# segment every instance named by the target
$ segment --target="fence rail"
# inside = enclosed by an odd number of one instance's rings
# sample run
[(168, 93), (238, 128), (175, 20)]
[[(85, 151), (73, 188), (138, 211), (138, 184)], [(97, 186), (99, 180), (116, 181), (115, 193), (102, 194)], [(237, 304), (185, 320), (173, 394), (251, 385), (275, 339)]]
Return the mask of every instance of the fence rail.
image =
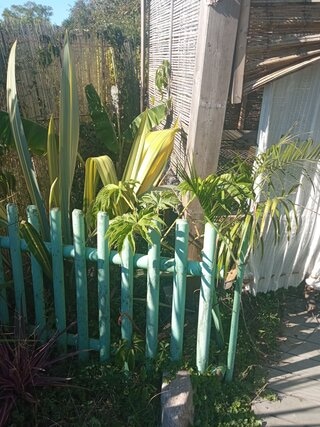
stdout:
[[(206, 224), (201, 262), (187, 260), (188, 248), (188, 224), (186, 220), (180, 219), (176, 221), (174, 258), (160, 257), (160, 236), (154, 231), (150, 231), (151, 244), (146, 254), (133, 254), (130, 245), (126, 242), (121, 254), (109, 250), (106, 235), (108, 224), (107, 214), (100, 212), (97, 219), (97, 248), (85, 247), (85, 232), (84, 215), (79, 209), (72, 212), (73, 245), (63, 245), (62, 240), (60, 211), (54, 208), (50, 213), (51, 242), (45, 243), (52, 257), (52, 268), (53, 300), (56, 330), (61, 332), (59, 343), (64, 351), (68, 345), (75, 345), (80, 350), (92, 349), (99, 352), (101, 362), (110, 359), (111, 337), (110, 306), (110, 264), (119, 265), (121, 270), (121, 300), (120, 305), (121, 335), (128, 343), (132, 343), (134, 317), (133, 308), (134, 269), (145, 269), (147, 273), (146, 307), (145, 356), (149, 359), (156, 358), (158, 342), (160, 272), (171, 273), (173, 290), (171, 313), (170, 356), (174, 361), (182, 358), (183, 351), (186, 289), (186, 279), (188, 275), (200, 277), (199, 310), (196, 343), (195, 341), (197, 366), (200, 372), (204, 371), (209, 363), (209, 345), (211, 337), (211, 318), (213, 322), (218, 346), (222, 345), (222, 330), (216, 292), (216, 273), (215, 268), (216, 232), (210, 224)], [(16, 205), (10, 204), (7, 207), (8, 234), (0, 237), (0, 248), (9, 249), (12, 268), (15, 302), (15, 311), (27, 318), (30, 302), (26, 298), (26, 285), (23, 275), (23, 252), (29, 252), (27, 243), (19, 237), (18, 211)], [(33, 303), (35, 323), (42, 329), (48, 328), (44, 280), (44, 275), (40, 265), (30, 252), (33, 293)], [(89, 337), (89, 328), (88, 295), (88, 274), (87, 261), (95, 261), (97, 269), (98, 321), (99, 338)], [(67, 259), (73, 259), (75, 284), (77, 328), (76, 334), (67, 332), (65, 267)], [(0, 286), (0, 323), (8, 325), (10, 318), (6, 286)], [(38, 215), (35, 206), (29, 206), (27, 210), (28, 221), (38, 229)], [(0, 250), (0, 285), (5, 282), (3, 255)], [(84, 360), (88, 358), (88, 352), (80, 352), (79, 357)]]

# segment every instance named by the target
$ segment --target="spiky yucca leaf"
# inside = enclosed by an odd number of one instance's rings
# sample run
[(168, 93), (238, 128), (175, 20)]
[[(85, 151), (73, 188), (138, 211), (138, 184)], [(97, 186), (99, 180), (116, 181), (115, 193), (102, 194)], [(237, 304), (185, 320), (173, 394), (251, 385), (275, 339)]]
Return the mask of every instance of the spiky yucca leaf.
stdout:
[(2, 201), (0, 201), (0, 227), (6, 227), (7, 225), (7, 220), (6, 209)]
[(83, 210), (86, 214), (90, 206), (93, 202), (96, 196), (98, 190), (98, 186), (100, 179), (104, 186), (111, 184), (117, 185), (118, 181), (115, 168), (111, 158), (105, 155), (106, 156), (91, 157), (86, 160), (85, 167), (84, 199), (83, 202)]
[(142, 194), (149, 190), (153, 185), (157, 185), (159, 179), (170, 156), (173, 149), (174, 139), (175, 135), (179, 129), (176, 123), (173, 128), (165, 130), (154, 131), (147, 134), (144, 145), (142, 157), (139, 163), (136, 176), (130, 178), (136, 180), (140, 184), (137, 190), (137, 194)]
[(59, 189), (57, 184), (59, 175), (59, 148), (58, 143), (56, 139), (54, 127), (54, 120), (52, 115), (51, 115), (49, 123), (47, 139), (47, 156), (49, 177), (50, 183), (50, 187), (49, 208), (58, 207), (59, 205)]
[(129, 181), (136, 178), (139, 168), (139, 167), (143, 153), (145, 137), (149, 131), (147, 121), (147, 109), (142, 114), (140, 125), (134, 139), (133, 143), (126, 165), (124, 172), (122, 176), (122, 181)]
[(23, 220), (20, 224), (20, 228), (19, 228), (21, 236), (26, 242), (28, 246), (29, 250), (34, 256), (37, 260), (41, 266), (44, 273), (51, 281), (52, 279), (52, 269), (51, 256), (41, 237), (35, 228), (29, 223)]
[(16, 41), (11, 48), (8, 62), (7, 81), (7, 106), (11, 127), (20, 164), (21, 165), (27, 189), (33, 204), (37, 206), (41, 230), (44, 239), (49, 239), (49, 225), (43, 198), (42, 198), (29, 152), (27, 143), (21, 119), (18, 105), (16, 84), (15, 71), (15, 63)]
[(79, 114), (78, 97), (75, 71), (69, 44), (68, 34), (66, 33), (65, 38), (62, 63), (62, 73), (61, 82), (60, 105), (59, 136), (59, 191), (60, 205), (62, 220), (62, 231), (65, 242), (71, 242), (71, 231), (69, 211), (70, 211), (70, 198), (71, 190), (75, 169), (78, 149), (79, 133)]

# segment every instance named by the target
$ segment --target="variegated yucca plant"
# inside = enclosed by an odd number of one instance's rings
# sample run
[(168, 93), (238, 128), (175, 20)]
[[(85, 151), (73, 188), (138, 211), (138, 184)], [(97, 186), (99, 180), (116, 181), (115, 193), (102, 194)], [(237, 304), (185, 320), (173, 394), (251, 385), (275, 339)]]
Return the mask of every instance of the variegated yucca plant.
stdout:
[[(70, 197), (78, 150), (79, 132), (79, 119), (78, 96), (74, 67), (69, 44), (68, 35), (66, 33), (63, 54), (60, 99), (59, 144), (57, 143), (53, 129), (53, 119), (50, 120), (48, 136), (48, 165), (51, 189), (49, 207), (56, 206), (61, 209), (63, 238), (65, 242), (71, 242), (70, 213)], [(37, 206), (40, 221), (41, 233), (44, 240), (49, 240), (49, 223), (44, 201), (40, 191), (30, 154), (28, 145), (19, 111), (16, 84), (15, 67), (16, 41), (9, 55), (7, 78), (7, 108), (16, 148), (26, 184), (32, 203)]]
[[(93, 205), (102, 182), (104, 195), (109, 187), (112, 194), (118, 194), (112, 200), (112, 206), (106, 211), (113, 217), (127, 213), (136, 204), (136, 198), (151, 189), (158, 181), (173, 148), (174, 137), (178, 129), (177, 123), (172, 129), (153, 130), (165, 116), (165, 107), (161, 105), (145, 111), (133, 121), (134, 139), (128, 160), (120, 181), (117, 176), (116, 168), (110, 157), (106, 155), (87, 159), (85, 166), (85, 178), (83, 208), (85, 212)], [(48, 168), (50, 183), (50, 192), (48, 207), (59, 207), (61, 211), (63, 239), (65, 243), (70, 243), (72, 239), (70, 220), (70, 201), (71, 189), (77, 160), (79, 135), (79, 111), (77, 89), (74, 66), (67, 33), (66, 34), (63, 52), (60, 100), (60, 113), (58, 141), (56, 137), (53, 118), (51, 117), (48, 129), (47, 140), (47, 150)], [(46, 241), (50, 240), (48, 214), (39, 188), (18, 106), (15, 72), (15, 61), (16, 43), (14, 43), (9, 56), (7, 80), (7, 106), (11, 129), (27, 187), (32, 203), (36, 205), (39, 213), (42, 239)], [(86, 90), (89, 106), (96, 104), (96, 108), (90, 111), (93, 120), (96, 125), (99, 119), (103, 129), (99, 128), (101, 136), (111, 133), (112, 139), (107, 145), (116, 156), (118, 152), (117, 139), (111, 122), (101, 120), (104, 114), (98, 101), (92, 85), (88, 85)], [(48, 268), (48, 253), (44, 254), (46, 247), (28, 223), (24, 222), (21, 228), (23, 237), (29, 242), (31, 247), (39, 252), (35, 254), (41, 262), (46, 258), (46, 272)], [(125, 201), (131, 199), (131, 206)], [(98, 200), (104, 199), (100, 193)], [(99, 208), (105, 207), (103, 202)]]

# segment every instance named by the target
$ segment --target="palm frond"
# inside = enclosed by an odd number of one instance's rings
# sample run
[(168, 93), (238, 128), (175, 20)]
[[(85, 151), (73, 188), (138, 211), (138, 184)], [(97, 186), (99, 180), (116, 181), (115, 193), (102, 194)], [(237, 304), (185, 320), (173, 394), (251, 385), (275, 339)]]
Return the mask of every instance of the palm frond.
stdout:
[(110, 223), (106, 236), (107, 236), (110, 247), (114, 247), (120, 254), (121, 252), (125, 241), (127, 238), (134, 253), (136, 249), (135, 238), (138, 234), (151, 245), (152, 243), (149, 232), (150, 230), (154, 230), (160, 234), (161, 233), (160, 226), (164, 223), (160, 217), (152, 212), (139, 211), (139, 212), (128, 213), (114, 218)]

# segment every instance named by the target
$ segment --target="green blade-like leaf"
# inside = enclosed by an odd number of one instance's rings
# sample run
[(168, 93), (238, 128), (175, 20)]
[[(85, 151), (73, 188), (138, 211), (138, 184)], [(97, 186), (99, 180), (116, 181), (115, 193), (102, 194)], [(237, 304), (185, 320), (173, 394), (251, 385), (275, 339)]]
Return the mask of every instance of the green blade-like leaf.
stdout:
[(9, 57), (7, 77), (7, 107), (9, 115), (11, 127), (15, 142), (15, 146), (17, 151), (29, 194), (33, 204), (37, 206), (39, 214), (40, 225), (42, 234), (45, 239), (49, 239), (49, 225), (44, 203), (37, 181), (35, 172), (32, 164), (22, 123), (18, 106), (15, 73), (15, 63), (16, 41), (12, 47)]
[[(146, 123), (148, 130), (150, 130), (154, 128), (160, 124), (162, 122), (163, 122), (166, 117), (167, 112), (167, 108), (166, 104), (163, 103), (152, 108), (146, 110), (147, 112), (147, 118)], [(130, 127), (132, 131), (133, 135), (135, 135), (137, 131), (138, 130), (142, 120), (144, 112), (143, 112), (136, 117), (131, 124)]]
[(31, 253), (34, 256), (41, 266), (43, 271), (48, 278), (52, 281), (52, 270), (51, 257), (41, 237), (35, 228), (29, 223), (23, 220), (20, 224), (20, 232), (21, 236), (26, 242)]
[[(33, 154), (37, 154), (41, 155), (46, 152), (46, 148), (47, 128), (35, 122), (21, 118), (22, 122), (25, 133), (26, 139), (30, 150)], [(4, 111), (0, 111), (0, 144), (10, 147), (15, 147), (14, 139), (11, 128), (9, 114)]]
[(90, 84), (85, 87), (85, 91), (88, 104), (89, 110), (90, 115), (95, 128), (96, 135), (100, 142), (104, 145), (106, 149), (116, 157), (119, 155), (119, 146), (116, 133), (112, 122), (105, 108), (102, 104), (100, 98), (92, 84)]
[(50, 208), (59, 206), (59, 194), (58, 190), (57, 180), (59, 176), (59, 149), (58, 144), (56, 140), (54, 129), (54, 123), (53, 116), (51, 116), (48, 129), (47, 142), (47, 152), (48, 168), (50, 184), (51, 188), (50, 195), (50, 199), (49, 206)]
[(1, 201), (0, 202), (0, 227), (6, 227), (7, 225), (7, 220), (6, 209), (4, 205), (3, 205)]
[(122, 178), (122, 181), (126, 181), (135, 180), (136, 182), (136, 177), (139, 171), (140, 165), (141, 160), (143, 155), (145, 139), (148, 132), (147, 119), (147, 109), (142, 114), (142, 119), (137, 133), (134, 140), (126, 165)]
[(114, 165), (110, 157), (106, 156), (98, 156), (100, 157), (89, 158), (86, 160), (85, 169), (84, 197), (83, 200), (83, 211), (86, 213), (89, 207), (95, 198), (98, 190), (98, 184), (100, 179), (104, 186), (110, 184), (118, 184), (118, 181)]
[(65, 242), (71, 242), (70, 212), (70, 198), (72, 183), (74, 175), (78, 150), (79, 134), (79, 110), (77, 89), (75, 72), (67, 33), (66, 33), (63, 54), (60, 102), (59, 141), (59, 187), (60, 205), (62, 220), (62, 231)]

